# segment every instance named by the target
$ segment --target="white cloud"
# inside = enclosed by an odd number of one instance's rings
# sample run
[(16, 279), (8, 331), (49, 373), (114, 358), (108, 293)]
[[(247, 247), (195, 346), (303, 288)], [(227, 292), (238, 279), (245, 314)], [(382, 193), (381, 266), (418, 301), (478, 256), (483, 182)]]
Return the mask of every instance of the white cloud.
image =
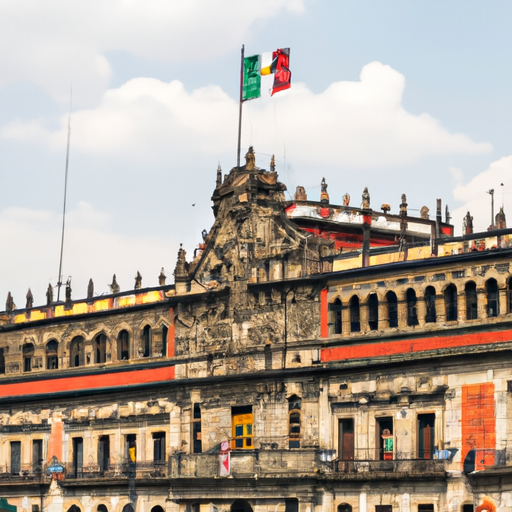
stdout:
[[(115, 272), (122, 290), (132, 290), (137, 269), (143, 275), (143, 287), (157, 286), (160, 267), (165, 266), (168, 282), (173, 283), (172, 273), (175, 261), (176, 249), (169, 240), (162, 237), (137, 235), (125, 236), (113, 233), (110, 215), (94, 209), (86, 203), (81, 203), (67, 215), (63, 263), (64, 280), (72, 276), (73, 299), (85, 298), (89, 278), (93, 278), (96, 294), (109, 293), (108, 286)], [(56, 286), (58, 274), (61, 232), (61, 218), (54, 212), (21, 208), (10, 208), (0, 212), (0, 239), (16, 241), (4, 247), (2, 255), (3, 268), (8, 270), (2, 276), (1, 289), (6, 298), (8, 290), (12, 293), (17, 307), (24, 307), (26, 294), (29, 286), (33, 293), (36, 305), (44, 304), (46, 289), (49, 282)], [(0, 303), (0, 310), (4, 309), (3, 303)]]
[(490, 164), (488, 168), (473, 178), (466, 184), (462, 184), (462, 175), (459, 175), (459, 181), (453, 190), (454, 198), (464, 204), (452, 212), (454, 226), (456, 227), (456, 232), (460, 233), (463, 218), (469, 210), (473, 217), (474, 231), (485, 231), (491, 223), (491, 197), (488, 191), (494, 189), (494, 214), (498, 213), (500, 207), (504, 205), (505, 214), (509, 214), (508, 224), (511, 225), (511, 217), (512, 213), (510, 209), (512, 196), (512, 182), (509, 178), (512, 174), (512, 156), (507, 156)]
[(0, 3), (0, 50), (1, 85), (27, 80), (41, 86), (55, 98), (67, 103), (69, 96), (69, 84), (75, 84), (76, 105), (94, 102), (108, 84), (111, 74), (110, 65), (105, 55), (110, 51), (121, 51), (146, 59), (167, 62), (183, 62), (193, 60), (210, 59), (221, 54), (250, 37), (253, 26), (285, 12), (299, 14), (305, 11), (303, 0), (260, 0), (250, 3), (237, 0), (154, 0), (149, 3), (142, 0), (89, 0), (85, 2), (70, 2), (66, 0), (7, 0)]
[[(407, 112), (401, 103), (405, 80), (402, 75), (388, 66), (374, 62), (363, 67), (360, 82), (335, 82), (322, 93), (314, 94), (303, 84), (294, 84), (290, 90), (270, 98), (266, 96), (244, 105), (244, 146), (253, 143), (258, 151), (269, 154), (285, 146), (289, 160), (302, 168), (303, 176), (314, 166), (365, 168), (384, 168), (414, 162), (426, 156), (454, 153), (469, 154), (483, 153), (491, 150), (491, 144), (474, 142), (464, 134), (450, 132), (428, 114), (414, 115)], [(106, 91), (97, 108), (75, 112), (72, 119), (73, 150), (127, 162), (138, 160), (147, 164), (170, 161), (186, 164), (197, 151), (210, 155), (215, 159), (232, 148), (236, 134), (238, 104), (217, 86), (202, 87), (189, 93), (179, 81), (164, 83), (156, 79), (140, 78), (131, 80), (119, 88)], [(67, 117), (63, 117), (60, 131), (50, 131), (42, 121), (14, 122), (4, 127), (1, 133), (3, 137), (21, 140), (43, 141), (61, 152), (66, 139)]]

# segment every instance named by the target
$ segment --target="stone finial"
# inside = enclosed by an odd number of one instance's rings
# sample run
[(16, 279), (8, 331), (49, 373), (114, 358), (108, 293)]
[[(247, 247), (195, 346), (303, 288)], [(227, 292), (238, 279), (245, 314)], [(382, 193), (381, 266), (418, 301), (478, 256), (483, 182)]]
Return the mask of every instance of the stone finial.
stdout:
[(94, 290), (94, 284), (92, 278), (90, 278), (87, 289), (87, 297), (88, 299), (92, 299), (93, 298)]
[(473, 216), (471, 216), (469, 209), (463, 220), (463, 234), (472, 234), (473, 232)]
[(496, 213), (495, 220), (495, 225), (497, 229), (505, 229), (506, 227), (506, 217), (505, 215), (503, 206), (502, 206), (497, 214)]
[(116, 274), (113, 274), (112, 282), (109, 286), (111, 290), (111, 293), (115, 294), (120, 292), (120, 287), (117, 282), (116, 278)]
[(162, 267), (160, 273), (158, 277), (159, 284), (160, 286), (164, 286), (166, 283), (166, 276), (164, 272), (164, 267)]
[(272, 154), (270, 162), (270, 170), (271, 172), (275, 172), (275, 158), (274, 154)]
[(179, 279), (188, 278), (188, 272), (186, 258), (186, 252), (183, 248), (181, 242), (179, 248), (177, 261), (174, 273), (175, 278)]
[(429, 219), (429, 209), (427, 206), (423, 206), (420, 210), (420, 217), (423, 219)]
[(219, 164), (217, 169), (216, 182), (216, 188), (219, 188), (222, 184), (222, 171), (220, 163)]
[(253, 146), (250, 146), (245, 156), (246, 161), (245, 170), (256, 170), (257, 168), (255, 164), (255, 156)]
[(67, 303), (71, 303), (72, 300), (71, 295), (72, 291), (71, 286), (71, 278), (68, 278), (67, 282), (66, 280), (65, 291), (65, 302)]
[(33, 303), (34, 299), (33, 300), (33, 295), (30, 288), (29, 287), (26, 297), (26, 309), (29, 309), (33, 307)]
[(320, 201), (323, 203), (329, 203), (329, 195), (327, 191), (328, 185), (325, 180), (325, 177), (323, 177), (321, 184), (321, 188)]
[(366, 209), (370, 208), (370, 196), (368, 191), (368, 187), (365, 187), (362, 194), (362, 200), (361, 207), (362, 209)]
[(135, 279), (135, 284), (134, 289), (141, 289), (142, 279), (142, 277), (139, 271), (138, 270)]
[(295, 201), (307, 201), (307, 194), (305, 188), (302, 186), (298, 186), (297, 185), (296, 190), (294, 197)]
[(344, 206), (349, 206), (350, 202), (350, 195), (349, 193), (345, 193), (342, 197), (342, 201)]
[(50, 282), (50, 284), (48, 286), (46, 294), (47, 301), (47, 305), (50, 305), (53, 301), (53, 287)]
[(13, 298), (10, 291), (9, 291), (7, 296), (6, 303), (6, 312), (10, 312), (14, 311), (15, 308)]
[(381, 210), (382, 210), (384, 214), (386, 214), (391, 210), (391, 206), (387, 203), (383, 203), (381, 206)]
[(451, 217), (449, 210), (448, 204), (447, 206), (446, 204), (445, 211), (445, 221), (448, 225), (450, 223)]
[(402, 203), (400, 205), (400, 216), (407, 216), (407, 208), (408, 204), (407, 201), (406, 194), (402, 194), (401, 199), (402, 199)]

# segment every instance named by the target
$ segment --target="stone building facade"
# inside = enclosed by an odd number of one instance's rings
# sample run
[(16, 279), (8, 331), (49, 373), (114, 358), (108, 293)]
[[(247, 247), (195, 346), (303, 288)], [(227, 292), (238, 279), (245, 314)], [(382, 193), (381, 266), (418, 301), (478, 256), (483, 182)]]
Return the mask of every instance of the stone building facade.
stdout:
[(427, 208), (418, 219), (408, 215), (405, 195), (395, 216), (385, 204), (380, 212), (372, 210), (367, 189), (360, 207), (353, 207), (347, 194), (341, 206), (331, 205), (324, 180), (320, 202), (310, 201), (301, 186), (295, 201), (286, 201), (276, 173), (257, 168), (251, 149), (244, 165), (223, 176), (219, 168), (213, 199), (215, 220), (191, 262), (180, 248), (174, 275), (176, 284), (114, 293), (110, 295), (15, 309), (11, 300), (0, 317), (0, 499), (0, 508), (52, 512), (300, 512), (511, 512), (512, 506), (512, 379), (511, 229), (501, 228), (456, 238), (448, 219), (442, 222), (439, 202), (435, 220), (429, 220)]

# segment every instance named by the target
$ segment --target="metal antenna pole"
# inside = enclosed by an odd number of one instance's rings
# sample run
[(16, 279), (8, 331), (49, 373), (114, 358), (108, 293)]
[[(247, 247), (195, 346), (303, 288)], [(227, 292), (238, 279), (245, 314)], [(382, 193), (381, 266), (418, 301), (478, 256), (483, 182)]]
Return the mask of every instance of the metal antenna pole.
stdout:
[(67, 149), (66, 152), (65, 175), (64, 193), (63, 210), (62, 229), (61, 240), (60, 255), (59, 270), (57, 288), (58, 286), (57, 297), (57, 303), (60, 298), (60, 291), (62, 284), (62, 272), (63, 250), (64, 242), (65, 222), (67, 191), (68, 170), (69, 162), (70, 133), (70, 125), (72, 102), (72, 90), (70, 87), (70, 105), (68, 119)]
[(486, 192), (491, 195), (491, 227), (495, 226), (494, 225), (494, 189), (490, 189), (490, 190)]
[(239, 103), (239, 111), (238, 134), (237, 159), (237, 168), (241, 167), (240, 166), (241, 142), (241, 131), (242, 115), (243, 93), (243, 82), (244, 60), (244, 45), (242, 45), (241, 50), (241, 61), (240, 80)]

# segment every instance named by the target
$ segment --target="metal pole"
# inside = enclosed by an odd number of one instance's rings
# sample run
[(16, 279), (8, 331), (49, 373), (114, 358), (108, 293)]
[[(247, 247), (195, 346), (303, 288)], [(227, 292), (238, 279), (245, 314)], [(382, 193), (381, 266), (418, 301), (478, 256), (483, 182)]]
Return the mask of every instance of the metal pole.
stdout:
[(64, 192), (63, 211), (61, 242), (60, 255), (59, 270), (57, 288), (58, 286), (57, 297), (57, 303), (60, 298), (60, 291), (62, 284), (62, 272), (63, 250), (64, 240), (66, 207), (67, 189), (68, 171), (69, 157), (70, 135), (70, 123), (72, 103), (72, 90), (70, 90), (70, 106), (68, 120), (67, 148), (66, 153), (65, 176)]
[(242, 120), (243, 88), (243, 82), (244, 60), (244, 45), (242, 45), (241, 50), (241, 60), (240, 81), (239, 104), (239, 111), (238, 134), (237, 157), (237, 168), (240, 168), (241, 141), (241, 126)]
[(491, 227), (495, 226), (494, 225), (494, 189), (490, 189), (487, 193), (489, 193), (491, 196)]

